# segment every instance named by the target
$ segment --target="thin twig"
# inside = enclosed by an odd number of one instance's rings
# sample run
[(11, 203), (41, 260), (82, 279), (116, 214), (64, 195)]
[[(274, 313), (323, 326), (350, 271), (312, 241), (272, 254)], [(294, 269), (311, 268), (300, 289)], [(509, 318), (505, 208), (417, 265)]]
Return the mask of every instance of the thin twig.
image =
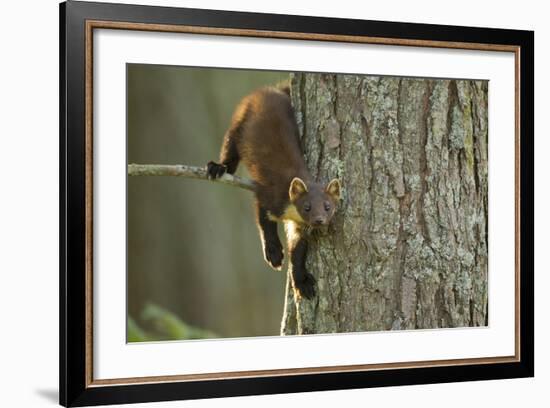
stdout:
[(128, 176), (176, 176), (180, 177), (204, 180), (213, 181), (245, 189), (251, 191), (255, 191), (255, 184), (252, 180), (228, 174), (224, 174), (222, 177), (214, 179), (208, 179), (205, 168), (185, 165), (168, 165), (146, 164), (128, 164)]

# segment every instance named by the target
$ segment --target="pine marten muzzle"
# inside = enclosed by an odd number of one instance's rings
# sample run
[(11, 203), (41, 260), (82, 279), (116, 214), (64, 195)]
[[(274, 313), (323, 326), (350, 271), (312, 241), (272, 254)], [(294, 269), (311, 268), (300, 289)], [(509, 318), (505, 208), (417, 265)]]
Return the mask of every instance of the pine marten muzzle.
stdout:
[(298, 129), (290, 99), (289, 86), (262, 88), (245, 97), (238, 105), (233, 115), (230, 127), (225, 134), (218, 163), (210, 161), (207, 165), (208, 178), (219, 178), (225, 173), (234, 174), (239, 163), (243, 162), (255, 184), (255, 197), (256, 221), (259, 229), (266, 262), (276, 269), (281, 269), (283, 261), (283, 248), (277, 232), (277, 222), (284, 222), (287, 233), (289, 254), (294, 288), (300, 296), (310, 299), (315, 296), (315, 280), (311, 274), (306, 271), (305, 262), (307, 243), (304, 232), (307, 227), (318, 227), (328, 225), (334, 214), (340, 199), (341, 187), (338, 179), (334, 179), (326, 185), (314, 181), (307, 169), (300, 145)]

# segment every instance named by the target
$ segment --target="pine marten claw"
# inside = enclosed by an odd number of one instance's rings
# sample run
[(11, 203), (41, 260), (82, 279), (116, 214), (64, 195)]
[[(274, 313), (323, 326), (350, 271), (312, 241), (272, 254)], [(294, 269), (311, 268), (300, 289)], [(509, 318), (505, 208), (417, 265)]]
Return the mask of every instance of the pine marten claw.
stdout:
[(310, 300), (314, 298), (316, 294), (315, 285), (316, 287), (316, 281), (312, 274), (306, 273), (304, 279), (298, 282), (294, 282), (295, 286), (295, 289), (298, 293), (300, 297)]
[(207, 163), (207, 175), (208, 179), (214, 179), (222, 177), (225, 173), (227, 169), (227, 166), (211, 161)]

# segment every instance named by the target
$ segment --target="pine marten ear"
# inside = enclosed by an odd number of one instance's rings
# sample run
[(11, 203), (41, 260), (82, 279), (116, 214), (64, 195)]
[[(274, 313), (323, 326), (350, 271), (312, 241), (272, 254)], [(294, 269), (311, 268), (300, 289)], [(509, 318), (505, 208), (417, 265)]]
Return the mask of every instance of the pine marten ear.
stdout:
[(290, 202), (291, 201), (292, 202), (299, 198), (300, 196), (308, 191), (307, 187), (303, 180), (297, 177), (294, 177), (290, 184), (289, 193)]
[(333, 197), (334, 201), (339, 201), (341, 197), (341, 185), (339, 180), (338, 179), (334, 179), (330, 181), (325, 190), (327, 194), (328, 194)]

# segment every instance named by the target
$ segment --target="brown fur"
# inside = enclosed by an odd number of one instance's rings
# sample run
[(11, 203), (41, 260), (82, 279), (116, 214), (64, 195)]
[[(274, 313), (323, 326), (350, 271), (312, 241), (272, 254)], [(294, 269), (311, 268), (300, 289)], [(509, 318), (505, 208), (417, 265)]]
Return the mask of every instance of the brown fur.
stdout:
[(289, 202), (288, 191), (291, 180), (296, 176), (309, 181), (310, 179), (300, 148), (297, 128), (289, 96), (275, 88), (263, 88), (245, 98), (241, 103), (242, 109), (246, 111), (246, 119), (242, 123), (239, 134), (235, 138), (238, 152), (241, 160), (247, 168), (251, 178), (257, 183), (257, 197), (262, 206), (277, 217), (281, 216)]
[[(300, 146), (299, 133), (290, 99), (290, 90), (287, 83), (275, 87), (262, 88), (245, 97), (236, 108), (231, 124), (225, 135), (220, 155), (220, 163), (210, 162), (208, 166), (209, 177), (219, 177), (226, 172), (232, 174), (236, 171), (239, 161), (243, 162), (256, 186), (257, 221), (260, 231), (266, 261), (278, 270), (282, 264), (282, 247), (277, 234), (276, 221), (292, 222), (296, 224), (295, 230), (299, 231), (301, 225), (316, 226), (328, 224), (333, 216), (340, 196), (340, 183), (336, 178), (325, 186), (313, 180), (306, 166)], [(312, 276), (306, 273), (304, 259), (306, 248), (306, 241), (299, 236), (290, 246), (291, 258), (295, 286), (306, 297), (312, 297), (314, 280)]]

